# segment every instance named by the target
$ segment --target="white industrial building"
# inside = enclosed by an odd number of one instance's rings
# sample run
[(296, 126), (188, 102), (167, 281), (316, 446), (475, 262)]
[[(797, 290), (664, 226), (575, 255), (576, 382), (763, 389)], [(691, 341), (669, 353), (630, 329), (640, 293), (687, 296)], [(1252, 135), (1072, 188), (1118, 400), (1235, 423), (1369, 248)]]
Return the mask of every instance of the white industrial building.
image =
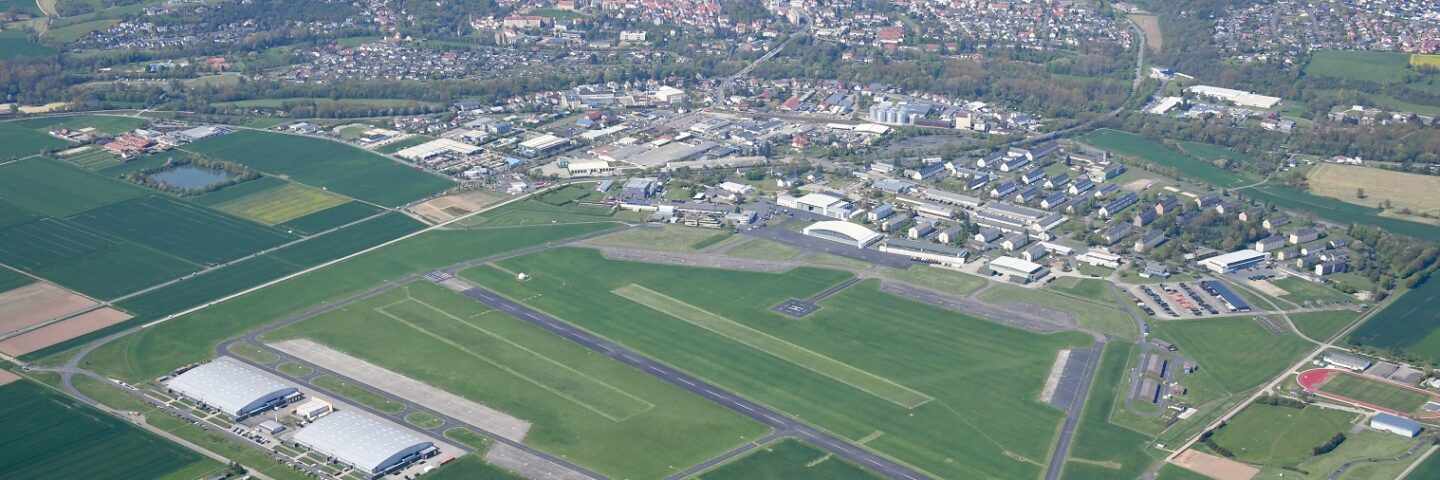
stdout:
[(1043, 277), (1048, 273), (1048, 269), (1039, 264), (1020, 259), (1015, 257), (1001, 256), (991, 261), (988, 266), (993, 271), (1000, 274), (1015, 278), (1022, 279), (1026, 282), (1031, 282)]
[(533, 157), (552, 153), (569, 145), (569, 140), (549, 134), (545, 134), (525, 141), (519, 144), (519, 151), (524, 155)]
[(879, 250), (883, 252), (904, 255), (912, 259), (949, 267), (960, 267), (966, 262), (970, 254), (969, 249), (920, 241), (913, 241), (898, 239), (890, 239), (881, 244)]
[(1208, 258), (1200, 261), (1201, 265), (1218, 274), (1230, 273), (1257, 265), (1264, 261), (1267, 257), (1266, 253), (1251, 249), (1245, 249)]
[(798, 198), (787, 195), (782, 195), (777, 198), (777, 204), (783, 207), (802, 210), (838, 219), (848, 219), (853, 211), (851, 203), (837, 197), (820, 193), (811, 193)]
[(1261, 95), (1251, 92), (1225, 88), (1202, 85), (1187, 87), (1186, 91), (1205, 97), (1226, 101), (1238, 106), (1269, 109), (1274, 107), (1282, 100), (1276, 97)]
[(1324, 361), (1331, 365), (1356, 371), (1363, 371), (1369, 368), (1372, 363), (1370, 359), (1360, 356), (1342, 352), (1329, 352), (1324, 355)]
[(343, 410), (325, 416), (295, 434), (290, 440), (335, 462), (348, 465), (374, 478), (403, 467), (414, 461), (431, 456), (438, 451), (433, 443), (398, 426), (367, 414), (351, 410)]
[(298, 400), (302, 395), (296, 387), (284, 383), (275, 377), (255, 368), (228, 357), (221, 357), (213, 361), (193, 368), (165, 383), (168, 389), (181, 395), (214, 408), (233, 418), (244, 418)]
[(1378, 413), (1372, 419), (1369, 426), (1374, 429), (1408, 437), (1415, 437), (1423, 429), (1423, 425), (1416, 421), (1395, 415), (1384, 413)]
[(803, 234), (855, 246), (857, 248), (864, 248), (882, 239), (883, 235), (872, 231), (858, 224), (842, 221), (821, 221), (808, 226), (803, 229)]
[(400, 150), (396, 155), (406, 160), (415, 161), (425, 160), (442, 154), (469, 155), (479, 152), (482, 148), (447, 138), (441, 138)]

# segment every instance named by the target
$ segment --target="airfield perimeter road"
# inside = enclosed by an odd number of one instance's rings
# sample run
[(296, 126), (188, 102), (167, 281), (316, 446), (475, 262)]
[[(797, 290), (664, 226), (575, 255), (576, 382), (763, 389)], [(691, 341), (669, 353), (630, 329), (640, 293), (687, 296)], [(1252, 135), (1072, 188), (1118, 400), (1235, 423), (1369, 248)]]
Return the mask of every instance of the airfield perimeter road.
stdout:
[(798, 437), (831, 453), (894, 479), (916, 480), (930, 477), (871, 452), (854, 446), (846, 441), (704, 381), (605, 340), (578, 328), (485, 289), (477, 286), (461, 293), (473, 299), (609, 357), (638, 370), (656, 377), (769, 426), (776, 431)]

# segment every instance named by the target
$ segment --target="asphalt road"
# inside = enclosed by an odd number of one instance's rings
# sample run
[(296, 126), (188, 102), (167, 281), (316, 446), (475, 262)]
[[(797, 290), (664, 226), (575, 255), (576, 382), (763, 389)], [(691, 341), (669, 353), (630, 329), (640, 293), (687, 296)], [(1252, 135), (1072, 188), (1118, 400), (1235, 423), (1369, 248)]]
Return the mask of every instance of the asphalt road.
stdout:
[(460, 293), (498, 310), (616, 360), (635, 369), (651, 375), (769, 426), (779, 433), (794, 436), (845, 459), (894, 479), (916, 480), (930, 477), (878, 455), (850, 444), (844, 440), (819, 430), (697, 378), (684, 373), (591, 334), (571, 325), (482, 288), (476, 287)]
[(1071, 444), (1086, 402), (1087, 396), (1102, 354), (1105, 342), (1103, 338), (1097, 340), (1085, 357), (1086, 362), (1077, 386), (1073, 391), (1073, 397), (1068, 400), (1068, 408), (1066, 408), (1066, 418), (1050, 459), (1045, 476), (1045, 480), (1057, 480), (1060, 476), (1064, 464), (1068, 458), (1068, 451)]

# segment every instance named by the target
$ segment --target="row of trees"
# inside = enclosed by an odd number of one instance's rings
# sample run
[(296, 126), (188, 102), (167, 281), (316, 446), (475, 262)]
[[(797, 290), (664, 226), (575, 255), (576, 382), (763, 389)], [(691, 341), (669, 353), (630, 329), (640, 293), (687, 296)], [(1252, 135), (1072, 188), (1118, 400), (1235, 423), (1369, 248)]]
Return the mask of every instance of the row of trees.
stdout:
[[(171, 158), (161, 165), (134, 171), (120, 176), (125, 180), (149, 188), (184, 196), (190, 196), (217, 191), (244, 182), (260, 178), (261, 174), (257, 171), (246, 166), (199, 155), (187, 155)], [(159, 180), (154, 175), (187, 166), (225, 172), (226, 178), (218, 182), (194, 188), (183, 187)]]

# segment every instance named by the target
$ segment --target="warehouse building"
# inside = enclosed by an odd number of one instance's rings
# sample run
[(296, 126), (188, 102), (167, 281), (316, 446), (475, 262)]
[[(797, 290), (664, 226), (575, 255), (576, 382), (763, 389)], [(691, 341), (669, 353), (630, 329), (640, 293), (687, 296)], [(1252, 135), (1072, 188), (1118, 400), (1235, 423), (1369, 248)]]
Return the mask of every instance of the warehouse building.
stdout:
[(568, 147), (570, 143), (569, 140), (549, 134), (545, 134), (525, 141), (519, 144), (519, 152), (523, 155), (530, 157), (535, 157), (550, 154)]
[(1267, 256), (1265, 253), (1250, 249), (1245, 249), (1208, 258), (1199, 262), (1204, 266), (1208, 268), (1212, 271), (1219, 274), (1230, 273), (1257, 265), (1264, 261)]
[(415, 461), (438, 454), (438, 449), (429, 441), (395, 425), (367, 414), (351, 410), (343, 410), (323, 417), (294, 435), (290, 441), (309, 449), (333, 462), (350, 466), (372, 478), (378, 477), (403, 467)]
[(801, 210), (839, 219), (846, 219), (850, 217), (852, 212), (852, 203), (831, 195), (819, 193), (811, 193), (798, 198), (787, 195), (782, 195), (777, 198), (777, 204), (783, 207)]
[(1392, 433), (1408, 437), (1415, 437), (1423, 428), (1422, 424), (1416, 421), (1387, 413), (1377, 413), (1370, 423), (1370, 427), (1378, 430)]
[(914, 260), (951, 267), (958, 267), (963, 265), (967, 260), (970, 254), (969, 249), (920, 241), (914, 241), (899, 239), (890, 239), (880, 245), (879, 250), (883, 252), (904, 255)]
[(193, 368), (170, 380), (166, 385), (169, 390), (208, 406), (212, 407), (233, 418), (242, 419), (267, 410), (294, 402), (303, 396), (296, 387), (283, 383), (273, 376), (228, 357), (221, 357), (213, 361)]
[(821, 221), (808, 226), (803, 229), (803, 234), (815, 237), (851, 245), (862, 249), (882, 239), (882, 235), (872, 231), (858, 224), (842, 221)]

